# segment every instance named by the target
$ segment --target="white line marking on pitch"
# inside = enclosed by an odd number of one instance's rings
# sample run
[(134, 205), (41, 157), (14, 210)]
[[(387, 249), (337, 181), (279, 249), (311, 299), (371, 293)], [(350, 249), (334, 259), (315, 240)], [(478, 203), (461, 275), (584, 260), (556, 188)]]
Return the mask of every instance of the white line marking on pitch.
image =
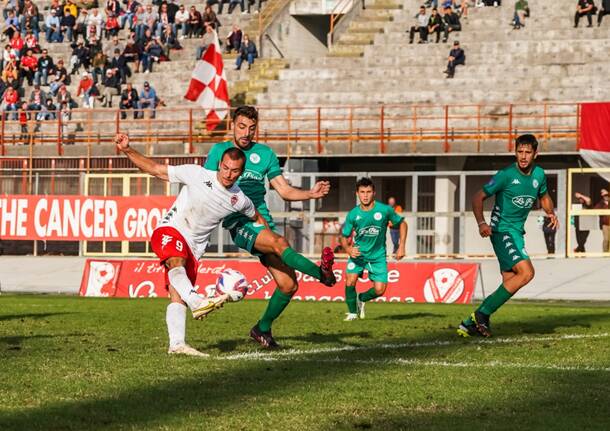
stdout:
[(602, 333), (598, 334), (567, 334), (559, 336), (526, 337), (485, 339), (473, 341), (436, 341), (405, 343), (383, 344), (360, 346), (344, 346), (313, 349), (296, 349), (282, 350), (275, 352), (265, 352), (255, 351), (235, 354), (224, 356), (218, 356), (217, 359), (230, 360), (266, 360), (271, 361), (286, 357), (290, 357), (321, 354), (326, 353), (333, 353), (376, 350), (381, 349), (387, 350), (396, 349), (429, 347), (460, 346), (510, 344), (551, 341), (604, 338), (610, 337), (610, 333)]

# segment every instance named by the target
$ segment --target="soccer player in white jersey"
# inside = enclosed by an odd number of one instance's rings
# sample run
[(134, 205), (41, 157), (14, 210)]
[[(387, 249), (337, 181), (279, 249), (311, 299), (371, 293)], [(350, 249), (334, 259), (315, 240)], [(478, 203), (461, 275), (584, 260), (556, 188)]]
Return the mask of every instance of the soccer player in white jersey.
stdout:
[(118, 134), (115, 139), (117, 147), (142, 171), (163, 180), (184, 185), (173, 205), (155, 229), (151, 238), (151, 247), (165, 267), (166, 275), (166, 284), (169, 290), (170, 300), (166, 314), (166, 320), (170, 342), (168, 353), (175, 353), (202, 356), (206, 355), (187, 345), (185, 341), (186, 312), (187, 306), (191, 309), (194, 319), (200, 319), (224, 304), (228, 297), (224, 295), (213, 298), (203, 298), (194, 289), (197, 273), (198, 261), (205, 252), (212, 231), (219, 226), (223, 219), (230, 214), (240, 212), (252, 220), (267, 226), (267, 222), (255, 208), (252, 202), (235, 183), (243, 171), (245, 164), (245, 155), (239, 148), (232, 148), (225, 151), (222, 156), (218, 171), (212, 171), (197, 165), (169, 166), (157, 163), (130, 147), (128, 135)]

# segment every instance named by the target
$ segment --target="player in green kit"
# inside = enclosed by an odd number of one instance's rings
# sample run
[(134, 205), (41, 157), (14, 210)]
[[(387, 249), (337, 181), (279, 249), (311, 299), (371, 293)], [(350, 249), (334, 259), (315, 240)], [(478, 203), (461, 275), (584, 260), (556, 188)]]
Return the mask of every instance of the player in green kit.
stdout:
[[(500, 171), (479, 191), (475, 195), (472, 200), (473, 210), (482, 237), (490, 237), (494, 251), (499, 262), (503, 282), (496, 291), (487, 297), (471, 316), (461, 322), (457, 331), (460, 336), (466, 337), (479, 334), (485, 337), (491, 337), (490, 315), (494, 313), (520, 289), (534, 278), (534, 268), (525, 250), (524, 235), (524, 224), (535, 202), (540, 198), (540, 205), (551, 220), (549, 226), (555, 229), (558, 225), (558, 220), (554, 212), (554, 204), (548, 192), (546, 177), (543, 169), (534, 164), (537, 154), (538, 143), (534, 135), (527, 134), (517, 137), (515, 145), (517, 161)], [(495, 195), (495, 202), (489, 225), (484, 219), (483, 200)]]
[(262, 264), (266, 266), (276, 282), (277, 286), (263, 315), (250, 332), (250, 336), (266, 348), (279, 348), (271, 333), (272, 322), (283, 312), (298, 288), (295, 269), (316, 278), (329, 287), (337, 282), (332, 269), (334, 258), (332, 250), (327, 246), (323, 251), (319, 266), (292, 249), (285, 238), (274, 232), (275, 225), (265, 201), (266, 190), (265, 178), (285, 201), (301, 201), (321, 198), (327, 195), (331, 185), (326, 181), (319, 181), (309, 190), (303, 190), (290, 186), (282, 173), (277, 156), (270, 147), (253, 141), (257, 129), (258, 113), (254, 107), (242, 106), (233, 111), (233, 140), (216, 144), (210, 149), (204, 167), (211, 170), (217, 170), (220, 159), (225, 150), (235, 146), (241, 149), (246, 155), (245, 169), (238, 182), (239, 187), (254, 204), (259, 212), (268, 222), (270, 229), (261, 224), (253, 223), (246, 217), (226, 216), (222, 226), (228, 229), (235, 245), (260, 258)]
[[(386, 254), (386, 234), (389, 222), (398, 227), (400, 236), (398, 249), (395, 256), (398, 261), (405, 256), (405, 248), (407, 232), (407, 224), (402, 216), (398, 215), (393, 208), (375, 200), (375, 187), (370, 178), (362, 178), (356, 182), (356, 194), (360, 203), (348, 213), (341, 232), (340, 243), (349, 256), (346, 271), (346, 284), (345, 293), (348, 312), (345, 321), (351, 321), (365, 317), (364, 303), (384, 294), (387, 287), (388, 277)], [(355, 285), (365, 269), (368, 271), (369, 277), (374, 286), (365, 292), (357, 294)], [(348, 238), (355, 232), (352, 246), (348, 245)]]

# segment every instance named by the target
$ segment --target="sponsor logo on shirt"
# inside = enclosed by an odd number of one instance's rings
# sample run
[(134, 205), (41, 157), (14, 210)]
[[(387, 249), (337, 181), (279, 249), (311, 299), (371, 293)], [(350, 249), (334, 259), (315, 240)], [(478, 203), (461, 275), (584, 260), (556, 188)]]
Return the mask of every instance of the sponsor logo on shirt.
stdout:
[(259, 163), (261, 159), (259, 155), (255, 153), (254, 153), (249, 156), (249, 160), (254, 164), (258, 164)]
[(513, 197), (512, 202), (516, 207), (528, 209), (532, 207), (536, 199), (534, 197), (526, 195), (520, 195), (520, 196)]
[(521, 182), (517, 179), (513, 179), (512, 184), (521, 184)]
[(355, 219), (357, 221), (361, 219), (361, 216), (359, 215), (357, 215)]
[(259, 181), (263, 180), (263, 176), (259, 173), (254, 171), (248, 170), (246, 170), (242, 175), (240, 179), (242, 180), (247, 179), (255, 180)]
[(212, 183), (211, 181), (206, 181), (205, 184), (208, 188), (212, 189), (213, 188)]
[(361, 236), (378, 236), (380, 232), (380, 228), (377, 226), (368, 226), (359, 230), (358, 235)]
[(374, 219), (378, 221), (382, 219), (382, 214), (380, 212), (376, 212), (374, 215)]

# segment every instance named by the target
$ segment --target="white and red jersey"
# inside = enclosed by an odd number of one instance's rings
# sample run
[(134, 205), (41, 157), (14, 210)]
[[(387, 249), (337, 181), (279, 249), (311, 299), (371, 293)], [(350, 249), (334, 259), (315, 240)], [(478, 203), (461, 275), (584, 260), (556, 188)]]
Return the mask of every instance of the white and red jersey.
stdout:
[(255, 208), (252, 202), (241, 190), (236, 184), (227, 189), (217, 179), (217, 171), (208, 170), (198, 165), (180, 165), (178, 166), (168, 166), (168, 178), (171, 183), (179, 183), (184, 184), (173, 205), (157, 227), (169, 226), (175, 228), (184, 238), (190, 247), (195, 258), (199, 259), (205, 253), (212, 231), (219, 226), (223, 219), (230, 214), (240, 212), (252, 219), (255, 214)]

